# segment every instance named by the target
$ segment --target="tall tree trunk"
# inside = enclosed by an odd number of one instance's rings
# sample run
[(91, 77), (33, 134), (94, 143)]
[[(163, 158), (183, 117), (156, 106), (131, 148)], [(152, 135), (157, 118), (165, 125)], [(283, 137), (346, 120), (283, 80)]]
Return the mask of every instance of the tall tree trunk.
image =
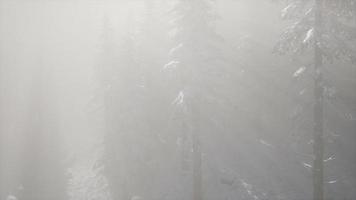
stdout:
[(195, 132), (194, 131), (192, 141), (193, 139), (193, 200), (201, 200), (203, 199), (202, 194), (202, 159), (201, 146), (199, 136), (197, 132)]
[(323, 75), (322, 71), (323, 61), (321, 49), (320, 45), (321, 39), (322, 14), (322, 10), (323, 0), (315, 0), (315, 28), (314, 57), (315, 78), (314, 83), (314, 96), (315, 100), (314, 105), (314, 132), (313, 137), (314, 141), (313, 146), (314, 159), (313, 166), (313, 200), (324, 200), (323, 187), (323, 175), (324, 171), (323, 166), (323, 156), (324, 152), (323, 129), (324, 98), (323, 85)]
[[(201, 114), (197, 108), (196, 102), (193, 102), (192, 104), (191, 111), (192, 109), (191, 132), (192, 141), (193, 155), (192, 157), (193, 161), (193, 186), (193, 200), (203, 200), (202, 181), (202, 151), (200, 137), (201, 129), (202, 127), (200, 123), (201, 123)], [(200, 102), (200, 98), (198, 101), (198, 96), (196, 101)]]

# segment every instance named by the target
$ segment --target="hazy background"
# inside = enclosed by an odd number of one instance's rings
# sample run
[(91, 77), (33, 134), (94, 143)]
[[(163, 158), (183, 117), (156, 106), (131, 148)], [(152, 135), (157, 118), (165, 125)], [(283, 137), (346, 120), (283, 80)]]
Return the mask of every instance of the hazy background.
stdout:
[[(193, 33), (175, 37), (177, 16), (174, 0), (26, 0), (0, 0), (0, 199), (8, 200), (12, 198), (37, 200), (142, 199), (192, 199), (194, 170), (194, 132), (199, 132), (203, 199), (306, 200), (312, 199), (312, 127), (313, 71), (309, 53), (298, 56), (278, 55), (273, 50), (283, 31), (293, 22), (281, 20), (280, 11), (286, 6), (285, 2), (254, 0), (219, 0), (212, 7), (219, 17), (214, 24), (218, 39), (210, 39), (209, 31), (195, 32), (203, 23), (192, 21), (183, 21), (181, 30)], [(351, 200), (356, 198), (356, 66), (343, 60), (325, 64), (325, 80), (330, 96), (330, 103), (325, 103), (325, 165), (324, 186), (326, 199)], [(219, 51), (203, 46), (209, 43), (219, 43)], [(185, 61), (188, 71), (174, 72)], [(177, 56), (173, 51), (182, 44), (185, 49)], [(301, 78), (298, 73), (305, 67), (306, 71)], [(216, 56), (220, 61), (208, 60)], [(356, 42), (347, 40), (351, 45)]]

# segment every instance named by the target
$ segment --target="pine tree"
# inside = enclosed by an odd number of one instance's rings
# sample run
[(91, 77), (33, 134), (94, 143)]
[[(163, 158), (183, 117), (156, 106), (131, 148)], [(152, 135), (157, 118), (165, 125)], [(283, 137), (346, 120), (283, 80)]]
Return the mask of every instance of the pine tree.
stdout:
[(182, 131), (181, 144), (190, 144), (192, 151), (192, 184), (193, 200), (204, 200), (203, 187), (203, 174), (202, 141), (203, 133), (210, 129), (205, 127), (209, 124), (208, 103), (215, 103), (219, 96), (216, 92), (222, 77), (223, 69), (221, 66), (221, 60), (219, 48), (221, 40), (214, 30), (214, 22), (217, 18), (217, 16), (212, 8), (213, 1), (207, 0), (178, 0), (174, 5), (172, 12), (174, 16), (173, 23), (174, 29), (170, 32), (176, 44), (170, 51), (171, 61), (164, 66), (164, 70), (171, 73), (172, 80), (171, 85), (178, 90), (176, 97), (172, 103), (175, 107), (178, 119), (181, 123), (180, 131)]
[[(6, 195), (7, 191), (6, 190), (9, 184), (5, 182), (6, 178), (6, 167), (5, 163), (7, 162), (6, 149), (5, 150), (7, 140), (6, 139), (7, 134), (5, 127), (5, 121), (6, 117), (5, 113), (5, 104), (6, 106), (4, 99), (5, 92), (4, 83), (5, 83), (4, 79), (5, 69), (5, 65), (3, 61), (0, 61), (0, 91), (0, 108), (2, 111), (0, 114), (0, 199), (1, 199), (5, 198), (7, 194)], [(0, 55), (0, 59), (3, 60), (4, 55), (3, 57), (2, 52)]]
[(113, 199), (129, 199), (133, 196), (144, 193), (145, 177), (145, 166), (143, 162), (141, 154), (146, 153), (143, 149), (147, 138), (143, 139), (147, 125), (143, 119), (145, 110), (143, 105), (144, 99), (144, 93), (142, 85), (142, 79), (143, 75), (137, 60), (136, 40), (132, 24), (132, 17), (130, 12), (127, 22), (127, 32), (123, 34), (122, 38), (118, 44), (116, 44), (113, 31), (108, 22), (104, 22), (102, 54), (98, 68), (101, 79), (103, 89), (105, 90), (103, 95), (105, 122), (106, 127), (104, 140), (105, 150), (105, 164), (106, 174)]
[(24, 134), (25, 139), (24, 146), (23, 165), (20, 183), (22, 188), (19, 195), (19, 199), (32, 200), (45, 200), (49, 199), (58, 200), (62, 200), (67, 198), (66, 187), (66, 181), (65, 169), (59, 141), (59, 132), (56, 118), (57, 114), (53, 108), (54, 100), (49, 88), (50, 82), (49, 75), (41, 58), (39, 65), (33, 71), (33, 76), (32, 84), (30, 87), (29, 108), (27, 122), (27, 128)]
[[(144, 198), (159, 198), (166, 193), (161, 191), (168, 191), (170, 187), (169, 184), (163, 184), (171, 181), (171, 165), (174, 163), (169, 161), (174, 157), (168, 152), (174, 151), (175, 145), (174, 140), (171, 140), (173, 134), (166, 134), (169, 130), (169, 117), (170, 111), (169, 98), (170, 88), (165, 83), (166, 77), (161, 74), (162, 67), (167, 60), (167, 52), (169, 40), (166, 33), (168, 28), (164, 17), (159, 17), (165, 14), (165, 4), (170, 2), (159, 0), (148, 0), (143, 2), (142, 22), (138, 25), (137, 42), (137, 57), (141, 78), (140, 84), (142, 95), (142, 117), (139, 123), (145, 123), (145, 127), (138, 136), (142, 139), (140, 144), (145, 160), (141, 163), (145, 167), (140, 179), (145, 189), (141, 195), (144, 195)], [(157, 180), (158, 184), (152, 184), (151, 179)]]
[(313, 126), (313, 158), (313, 200), (320, 200), (324, 199), (324, 166), (323, 162), (324, 158), (324, 113), (325, 91), (324, 66), (326, 61), (332, 61), (337, 60), (356, 62), (355, 49), (349, 41), (355, 40), (356, 36), (355, 28), (351, 26), (350, 20), (355, 18), (356, 4), (353, 0), (292, 0), (288, 2), (288, 6), (282, 10), (282, 17), (293, 21), (292, 25), (286, 29), (276, 47), (276, 51), (283, 54), (290, 52), (294, 54), (301, 54), (310, 51), (312, 54), (314, 69), (314, 81)]
[(127, 36), (123, 42), (124, 47), (122, 47), (120, 52), (119, 46), (115, 41), (115, 33), (111, 25), (108, 17), (105, 17), (103, 23), (102, 46), (99, 64), (96, 71), (98, 76), (100, 88), (103, 92), (102, 97), (104, 106), (105, 130), (104, 140), (105, 150), (104, 161), (105, 171), (109, 184), (109, 188), (113, 199), (129, 199), (128, 184), (124, 165), (126, 165), (121, 153), (124, 148), (123, 135), (124, 127), (128, 119), (124, 116), (128, 113), (120, 109), (126, 107), (127, 103), (122, 97), (126, 86), (125, 82), (132, 78), (126, 73), (129, 73), (133, 62), (131, 53), (133, 48), (131, 39)]
[[(0, 115), (0, 161), (0, 199), (5, 198), (5, 181), (4, 181), (6, 176), (5, 175), (5, 168), (4, 164), (6, 160), (5, 161), (6, 156), (5, 155), (5, 151), (4, 147), (5, 143), (4, 122), (5, 114), (4, 116), (3, 111)], [(4, 106), (3, 95), (4, 95), (3, 88), (4, 83), (3, 79), (3, 75), (0, 75), (0, 99), (1, 97), (0, 104), (0, 109), (3, 110), (4, 110)], [(0, 61), (0, 68), (1, 74), (4, 74), (5, 70), (3, 68), (4, 64)], [(1, 59), (3, 57), (1, 53), (0, 56)]]

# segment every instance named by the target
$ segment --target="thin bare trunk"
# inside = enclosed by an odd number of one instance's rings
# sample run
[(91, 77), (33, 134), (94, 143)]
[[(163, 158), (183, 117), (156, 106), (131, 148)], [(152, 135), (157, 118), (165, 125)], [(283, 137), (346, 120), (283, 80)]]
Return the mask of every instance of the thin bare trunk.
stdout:
[(200, 141), (198, 134), (199, 133), (193, 133), (193, 200), (201, 200), (203, 199), (202, 194), (202, 157)]
[(314, 94), (315, 101), (314, 104), (314, 133), (313, 137), (314, 141), (313, 146), (314, 157), (313, 168), (313, 200), (324, 200), (323, 183), (323, 175), (324, 171), (323, 166), (323, 156), (324, 152), (323, 131), (323, 116), (324, 110), (323, 106), (324, 102), (323, 85), (323, 75), (322, 71), (323, 61), (321, 49), (320, 44), (321, 33), (322, 17), (322, 10), (323, 0), (315, 0), (316, 5), (315, 22), (315, 42), (314, 51), (315, 49), (314, 62), (315, 67)]

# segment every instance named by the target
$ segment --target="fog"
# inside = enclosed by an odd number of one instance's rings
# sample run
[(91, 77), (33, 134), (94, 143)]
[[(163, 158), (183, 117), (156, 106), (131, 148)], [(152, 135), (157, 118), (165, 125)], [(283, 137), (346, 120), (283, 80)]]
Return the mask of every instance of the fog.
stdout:
[(0, 200), (352, 200), (356, 198), (356, 0), (0, 0)]

